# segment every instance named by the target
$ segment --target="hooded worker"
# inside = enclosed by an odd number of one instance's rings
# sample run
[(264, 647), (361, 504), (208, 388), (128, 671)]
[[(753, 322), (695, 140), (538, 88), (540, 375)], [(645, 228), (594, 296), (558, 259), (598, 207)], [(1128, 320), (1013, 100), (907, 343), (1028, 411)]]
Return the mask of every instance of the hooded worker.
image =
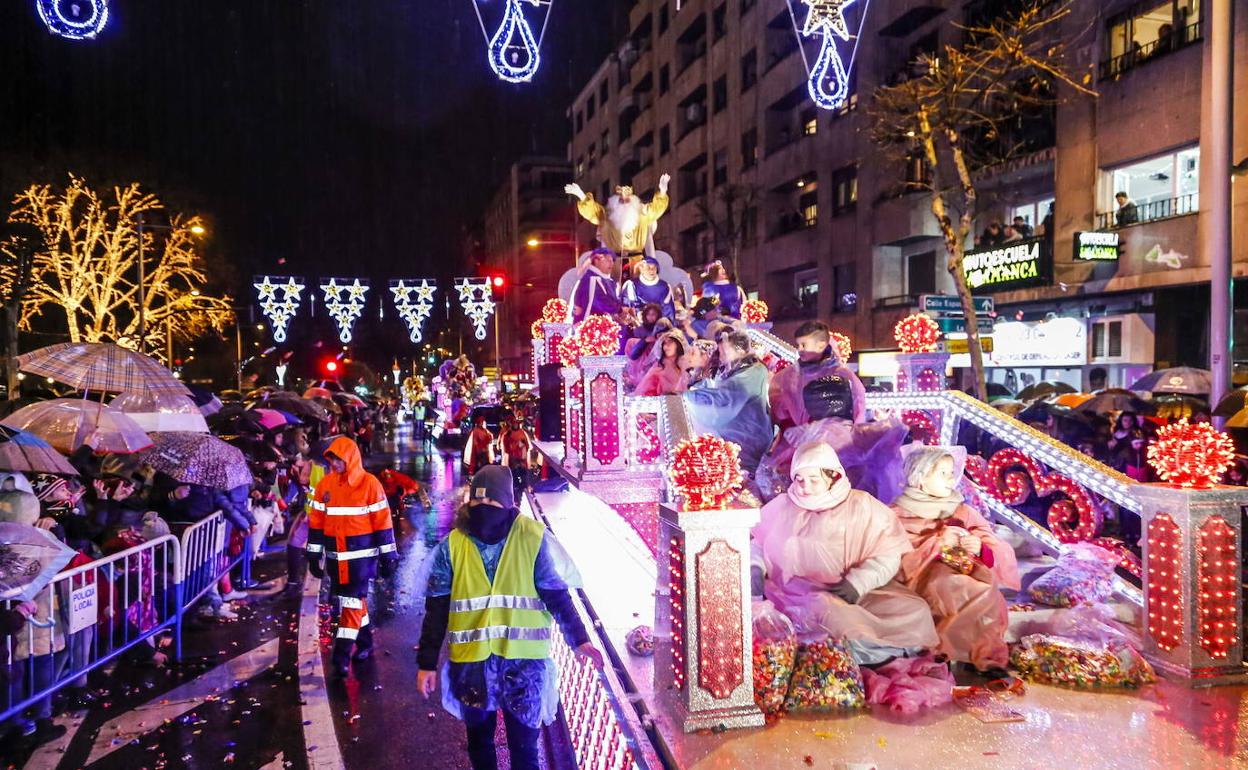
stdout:
[[(373, 643), (367, 604), (369, 581), (380, 571), (385, 578), (391, 576), (398, 562), (391, 513), (382, 483), (363, 469), (358, 444), (348, 437), (340, 436), (332, 441), (324, 454), (330, 470), (317, 485), (310, 505), (307, 552), (310, 572), (319, 578), (329, 575), (332, 595), (339, 611), (338, 624), (332, 657), (332, 673), (338, 677), (346, 676), (351, 658), (360, 661), (372, 656)], [(321, 562), (322, 554), (328, 560), (323, 570)]]

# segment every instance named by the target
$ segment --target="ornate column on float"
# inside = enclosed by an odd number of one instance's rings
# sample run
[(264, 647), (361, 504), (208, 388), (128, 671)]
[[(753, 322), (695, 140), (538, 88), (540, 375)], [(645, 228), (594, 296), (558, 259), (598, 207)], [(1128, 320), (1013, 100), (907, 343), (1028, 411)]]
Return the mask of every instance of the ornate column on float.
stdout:
[(563, 385), (562, 396), (562, 434), (564, 446), (563, 464), (567, 468), (575, 468), (580, 466), (584, 432), (583, 413), (583, 385), (580, 368), (566, 365), (559, 370)]
[(584, 356), (580, 360), (584, 437), (579, 476), (584, 479), (595, 474), (625, 470), (627, 460), (621, 423), (623, 418), (623, 370), (628, 360), (625, 356), (612, 355), (608, 356)]
[[(931, 393), (945, 390), (945, 374), (949, 358), (949, 353), (936, 352), (940, 333), (939, 328), (934, 320), (924, 314), (914, 314), (900, 320), (894, 328), (894, 336), (902, 352), (897, 356), (898, 368), (896, 379), (897, 391), (909, 393)], [(942, 435), (942, 413), (934, 411), (906, 410), (900, 417), (911, 429), (913, 435), (924, 443), (933, 444), (938, 443), (951, 444), (956, 437)], [(954, 421), (950, 419), (948, 428), (952, 429)]]
[(1232, 439), (1206, 424), (1188, 425), (1183, 422), (1163, 428), (1149, 451), (1149, 461), (1159, 476), (1171, 483), (1132, 485), (1131, 492), (1141, 505), (1145, 615), (1144, 653), (1160, 670), (1185, 679), (1195, 687), (1248, 681), (1243, 652), (1244, 640), (1240, 562), (1243, 511), (1248, 502), (1248, 488), (1214, 485), (1234, 458)]
[(759, 520), (759, 509), (731, 507), (730, 502), (741, 481), (736, 446), (708, 434), (681, 442), (674, 452), (669, 476), (682, 501), (679, 505), (661, 504), (655, 627), (655, 690), (667, 707), (660, 717), (670, 717), (682, 731), (762, 726), (765, 718), (753, 700), (752, 626), (749, 583), (749, 532)]

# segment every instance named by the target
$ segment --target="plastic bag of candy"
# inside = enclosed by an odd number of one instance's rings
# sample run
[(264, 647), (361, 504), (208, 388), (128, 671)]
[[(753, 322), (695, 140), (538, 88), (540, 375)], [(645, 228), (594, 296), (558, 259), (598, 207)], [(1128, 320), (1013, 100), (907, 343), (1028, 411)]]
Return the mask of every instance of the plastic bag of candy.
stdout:
[(630, 654), (640, 657), (649, 657), (654, 655), (654, 645), (653, 632), (650, 626), (640, 625), (629, 631), (625, 638), (626, 648)]
[(1038, 602), (1055, 607), (1070, 607), (1080, 604), (1104, 601), (1112, 594), (1114, 569), (1118, 562), (1118, 556), (1105, 549), (1086, 543), (1078, 543), (1069, 547), (1058, 559), (1057, 565), (1032, 583), (1028, 590), (1029, 597)]
[(860, 669), (843, 640), (829, 637), (801, 639), (798, 645), (793, 673), (783, 707), (787, 711), (826, 711), (866, 707), (865, 691)]
[(767, 715), (779, 714), (783, 709), (785, 698), (793, 671), (797, 646), (796, 634), (792, 622), (769, 602), (755, 602), (753, 620), (753, 643), (754, 699), (759, 708)]
[(1133, 688), (1156, 682), (1156, 675), (1151, 666), (1134, 647), (1119, 640), (1102, 643), (1070, 639), (1042, 634), (1034, 634), (1023, 638), (1012, 648), (1010, 664), (1026, 681), (1080, 688), (1094, 688), (1113, 687)]

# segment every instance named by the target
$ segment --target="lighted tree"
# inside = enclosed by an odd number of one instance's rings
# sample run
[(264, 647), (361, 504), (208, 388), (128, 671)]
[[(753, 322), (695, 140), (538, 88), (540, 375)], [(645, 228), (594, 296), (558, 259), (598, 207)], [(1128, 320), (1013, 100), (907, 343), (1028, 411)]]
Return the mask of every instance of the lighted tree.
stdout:
[(971, 292), (966, 281), (963, 260), (967, 242), (973, 231), (978, 196), (977, 184), (999, 165), (1037, 150), (1037, 126), (1042, 132), (1052, 125), (1052, 112), (1061, 98), (1095, 95), (1088, 87), (1091, 74), (1076, 75), (1068, 64), (1067, 32), (1061, 26), (1070, 13), (1069, 4), (1046, 0), (1028, 0), (1017, 10), (963, 28), (963, 42), (933, 55), (922, 55), (912, 66), (911, 79), (875, 90), (872, 111), (873, 139), (897, 160), (918, 161), (924, 172), (905, 182), (905, 190), (929, 193), (931, 212), (941, 231), (947, 255), (947, 267), (962, 303), (978, 397), (987, 398), (982, 352)]
[(18, 368), (16, 360), (18, 353), (19, 329), (24, 301), (30, 287), (36, 245), (39, 240), (39, 232), (30, 225), (19, 224), (9, 224), (8, 231), (0, 240), (0, 321), (3, 331), (3, 348), (5, 363), (5, 376), (8, 399), (16, 399), (18, 392)]
[(167, 336), (175, 340), (193, 340), (211, 329), (220, 330), (233, 319), (229, 299), (206, 294), (207, 274), (203, 259), (198, 255), (196, 230), (203, 231), (200, 219), (175, 214), (165, 219), (157, 196), (143, 191), (136, 182), (104, 193), (90, 188), (81, 177), (71, 176), (62, 190), (46, 184), (34, 184), (16, 197), (8, 221), (35, 227), (38, 237), (30, 267), (31, 282), (22, 300), (22, 328), (29, 329), (34, 318), (58, 315), (71, 342), (114, 342), (138, 348), (140, 292), (139, 281), (139, 216), (160, 222), (162, 227), (143, 229), (144, 304), (147, 348), (160, 351)]

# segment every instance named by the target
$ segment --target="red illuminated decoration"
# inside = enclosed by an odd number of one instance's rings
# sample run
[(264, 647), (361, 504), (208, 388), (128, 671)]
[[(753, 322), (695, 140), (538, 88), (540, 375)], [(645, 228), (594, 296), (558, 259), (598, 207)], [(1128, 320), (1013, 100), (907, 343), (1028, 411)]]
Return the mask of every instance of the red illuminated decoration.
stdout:
[(1035, 460), (1016, 448), (1006, 448), (995, 452), (979, 480), (989, 494), (1008, 505), (1017, 506), (1029, 499), (1033, 489), (1038, 497), (1061, 495), (1048, 507), (1048, 526), (1061, 542), (1071, 543), (1093, 539), (1098, 535), (1103, 519), (1089, 494), (1077, 483), (1062, 474), (1045, 472)]
[(728, 698), (744, 681), (742, 640), (741, 589), (741, 554), (724, 540), (717, 539), (708, 543), (705, 549), (695, 557), (698, 604), (698, 685), (718, 699)]
[(836, 354), (841, 362), (845, 363), (849, 361), (853, 353), (852, 343), (849, 337), (842, 333), (833, 331), (831, 334), (833, 347)]
[(1214, 486), (1234, 461), (1234, 445), (1231, 437), (1206, 423), (1189, 424), (1186, 419), (1158, 429), (1156, 441), (1147, 448), (1148, 462), (1160, 478), (1173, 485), (1185, 488), (1204, 489)]
[(560, 355), (560, 346), (565, 338), (561, 332), (556, 332), (546, 339), (546, 361), (549, 363), (558, 362), (565, 366)]
[(1221, 516), (1210, 517), (1199, 529), (1197, 536), (1197, 640), (1200, 647), (1214, 659), (1226, 659), (1239, 640), (1237, 625), (1237, 586), (1240, 566), (1236, 533)]
[(940, 442), (936, 425), (932, 417), (926, 412), (915, 410), (907, 410), (901, 413), (901, 420), (910, 430), (911, 436), (916, 442), (928, 445), (935, 445)]
[(1182, 534), (1180, 528), (1167, 513), (1159, 513), (1149, 524), (1147, 530), (1147, 624), (1149, 633), (1157, 647), (1165, 651), (1174, 650), (1182, 641), (1183, 631), (1182, 582), (1180, 562), (1182, 550)]
[(748, 324), (759, 324), (764, 323), (768, 320), (769, 312), (768, 304), (760, 299), (750, 299), (743, 304), (741, 310), (741, 319)]
[(684, 684), (686, 663), (685, 658), (685, 612), (683, 539), (673, 536), (669, 543), (669, 584), (670, 606), (672, 670), (674, 686), (680, 690)]
[(578, 343), (581, 356), (606, 356), (615, 355), (620, 349), (620, 326), (610, 316), (598, 314), (590, 316), (575, 327), (574, 334)]
[(556, 626), (552, 631), (552, 656), (559, 670), (558, 691), (570, 742), (578, 767), (592, 767), (617, 770), (634, 767), (633, 756), (622, 733), (613, 699), (603, 684), (603, 679), (593, 665), (573, 652)]
[(575, 337), (560, 337), (557, 343), (556, 350), (557, 358), (564, 367), (575, 367), (579, 361), (580, 355), (580, 347)]
[(920, 372), (916, 378), (916, 386), (918, 391), (923, 392), (929, 392), (940, 391), (944, 389), (944, 378), (943, 374), (929, 368), (925, 368)]
[(743, 481), (740, 471), (739, 454), (739, 445), (709, 434), (704, 434), (694, 438), (682, 440), (673, 451), (672, 463), (668, 473), (673, 486), (684, 500), (686, 510), (708, 510), (722, 508), (742, 485)]
[(654, 415), (638, 414), (636, 418), (636, 434), (638, 446), (635, 451), (635, 460), (642, 464), (650, 464), (658, 461), (661, 456), (661, 443), (654, 422), (658, 417)]
[(543, 321), (540, 319), (534, 321), (531, 325), (531, 335), (532, 339), (537, 340), (543, 339), (544, 336)]
[(560, 323), (564, 322), (568, 319), (569, 307), (567, 302), (559, 298), (553, 298), (546, 301), (542, 309), (541, 320), (547, 323)]
[(900, 320), (894, 327), (894, 336), (902, 353), (926, 353), (936, 351), (940, 333), (940, 329), (936, 322), (928, 316), (921, 314), (912, 314)]
[(616, 380), (606, 372), (601, 372), (592, 379), (589, 390), (592, 428), (590, 454), (601, 465), (610, 465), (620, 456), (619, 409)]
[(577, 379), (570, 387), (570, 413), (569, 417), (571, 425), (570, 434), (572, 448), (576, 453), (581, 453), (584, 427), (584, 422), (581, 408), (583, 401), (584, 388), (581, 380)]

